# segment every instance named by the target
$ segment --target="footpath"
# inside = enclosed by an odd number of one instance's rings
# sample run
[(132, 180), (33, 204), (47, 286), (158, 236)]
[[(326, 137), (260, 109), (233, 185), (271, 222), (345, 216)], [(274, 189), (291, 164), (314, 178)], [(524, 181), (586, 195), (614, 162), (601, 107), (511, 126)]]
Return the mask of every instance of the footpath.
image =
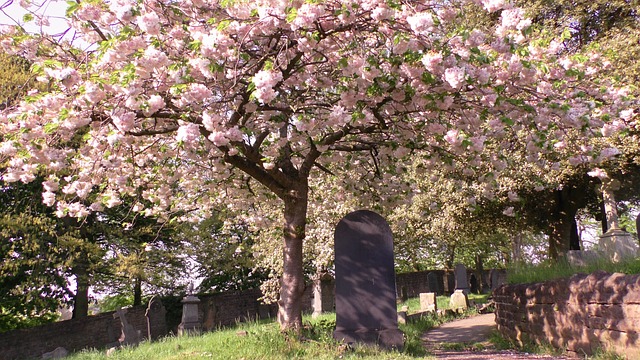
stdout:
[(444, 359), (453, 360), (457, 359), (472, 360), (511, 360), (556, 359), (568, 359), (563, 357), (544, 355), (537, 355), (524, 353), (512, 350), (503, 350), (501, 351), (493, 349), (489, 339), (490, 334), (496, 330), (495, 319), (495, 314), (484, 314), (464, 319), (446, 323), (439, 327), (431, 330), (423, 334), (422, 339), (424, 344), (428, 351), (434, 355), (437, 359)]

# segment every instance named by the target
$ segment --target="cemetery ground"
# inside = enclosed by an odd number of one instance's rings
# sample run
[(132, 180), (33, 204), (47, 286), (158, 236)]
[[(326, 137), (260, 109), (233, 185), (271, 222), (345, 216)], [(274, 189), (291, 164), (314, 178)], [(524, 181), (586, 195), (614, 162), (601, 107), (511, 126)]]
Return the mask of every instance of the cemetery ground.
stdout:
[[(417, 321), (399, 326), (406, 336), (405, 346), (402, 351), (389, 351), (369, 346), (356, 346), (352, 348), (336, 342), (332, 336), (335, 325), (335, 313), (324, 314), (314, 319), (309, 316), (305, 317), (302, 340), (281, 334), (277, 323), (271, 319), (238, 324), (234, 327), (226, 328), (196, 336), (167, 337), (154, 343), (144, 342), (136, 347), (123, 347), (107, 357), (105, 350), (87, 350), (74, 354), (66, 359), (76, 360), (119, 359), (125, 360), (144, 359), (170, 360), (187, 359), (349, 359), (353, 358), (390, 359), (433, 358), (420, 337), (428, 330), (450, 321), (475, 314), (475, 310), (471, 310), (461, 315), (426, 316)], [(419, 311), (419, 299), (415, 298), (399, 304), (398, 307), (408, 306), (409, 313)], [(438, 296), (437, 301), (440, 309), (448, 308), (449, 296)], [(470, 299), (478, 303), (484, 303), (489, 295), (471, 295)]]

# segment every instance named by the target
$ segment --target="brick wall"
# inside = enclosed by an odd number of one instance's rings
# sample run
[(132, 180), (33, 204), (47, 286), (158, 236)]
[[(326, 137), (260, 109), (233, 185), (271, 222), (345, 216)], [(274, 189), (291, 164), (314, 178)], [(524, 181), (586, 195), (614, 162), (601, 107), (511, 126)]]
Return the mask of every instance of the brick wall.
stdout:
[(517, 341), (531, 340), (539, 343), (544, 342), (577, 355), (592, 354), (596, 349), (601, 348), (625, 354), (630, 359), (640, 359), (640, 275), (609, 274), (599, 271), (589, 275), (579, 274), (567, 279), (534, 284), (506, 285), (495, 290), (493, 296), (496, 303), (496, 321), (499, 331), (505, 336)]

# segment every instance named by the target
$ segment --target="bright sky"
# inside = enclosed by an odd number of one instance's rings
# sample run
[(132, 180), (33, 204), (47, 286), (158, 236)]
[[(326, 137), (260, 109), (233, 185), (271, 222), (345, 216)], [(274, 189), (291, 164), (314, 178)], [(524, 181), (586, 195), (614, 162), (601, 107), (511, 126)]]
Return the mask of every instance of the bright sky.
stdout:
[[(32, 8), (35, 13), (49, 16), (50, 25), (42, 27), (42, 29), (45, 33), (52, 34), (62, 33), (66, 28), (66, 23), (64, 17), (67, 6), (66, 1), (56, 0), (34, 0)], [(23, 17), (28, 12), (19, 5), (20, 0), (0, 0), (0, 25), (22, 25), (27, 31), (37, 33), (41, 31), (41, 27), (34, 21), (25, 23)]]

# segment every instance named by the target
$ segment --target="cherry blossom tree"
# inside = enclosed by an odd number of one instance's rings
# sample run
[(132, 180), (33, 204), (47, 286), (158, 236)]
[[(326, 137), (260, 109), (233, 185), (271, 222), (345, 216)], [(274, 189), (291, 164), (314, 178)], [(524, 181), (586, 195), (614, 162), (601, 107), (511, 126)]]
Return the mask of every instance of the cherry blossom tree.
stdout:
[[(32, 92), (18, 105), (0, 112), (0, 156), (6, 167), (2, 180), (29, 182), (41, 173), (45, 175), (43, 202), (55, 207), (59, 216), (84, 217), (91, 212), (119, 205), (124, 197), (137, 199), (131, 211), (178, 220), (203, 219), (218, 205), (234, 210), (251, 207), (251, 201), (281, 205), (282, 265), (278, 319), (283, 329), (301, 329), (301, 298), (303, 291), (303, 250), (312, 180), (346, 169), (345, 181), (376, 181), (390, 185), (403, 170), (404, 161), (418, 152), (427, 154), (430, 163), (474, 176), (490, 198), (507, 166), (514, 144), (522, 144), (530, 173), (543, 174), (564, 161), (587, 165), (615, 154), (596, 147), (558, 146), (566, 141), (613, 135), (634, 126), (624, 91), (589, 80), (601, 65), (601, 57), (558, 57), (556, 42), (530, 41), (527, 30), (530, 24), (521, 10), (499, 0), (463, 1), (317, 1), (174, 1), (98, 0), (74, 3), (66, 12), (70, 29), (63, 38), (27, 34), (19, 26), (3, 27), (0, 45), (6, 51), (27, 57), (40, 81), (50, 84), (51, 92)], [(489, 11), (501, 19), (488, 31), (466, 27), (463, 15), (470, 11)], [(355, 186), (334, 182), (346, 191)], [(48, 21), (35, 13), (35, 22)], [(339, 195), (326, 202), (340, 202)], [(257, 224), (266, 219), (256, 215)]]

